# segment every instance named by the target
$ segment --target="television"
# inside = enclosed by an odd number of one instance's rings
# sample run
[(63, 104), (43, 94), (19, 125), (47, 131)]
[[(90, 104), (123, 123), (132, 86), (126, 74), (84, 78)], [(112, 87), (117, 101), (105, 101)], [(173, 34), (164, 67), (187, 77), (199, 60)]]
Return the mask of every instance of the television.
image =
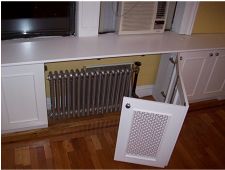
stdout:
[(3, 40), (17, 38), (25, 38), (41, 36), (66, 36), (75, 34), (75, 16), (76, 2), (65, 2), (67, 1), (59, 2), (41, 2), (36, 1), (30, 2), (32, 1), (22, 2), (17, 1), (15, 2), (10, 1), (6, 2), (1, 2), (1, 39)]

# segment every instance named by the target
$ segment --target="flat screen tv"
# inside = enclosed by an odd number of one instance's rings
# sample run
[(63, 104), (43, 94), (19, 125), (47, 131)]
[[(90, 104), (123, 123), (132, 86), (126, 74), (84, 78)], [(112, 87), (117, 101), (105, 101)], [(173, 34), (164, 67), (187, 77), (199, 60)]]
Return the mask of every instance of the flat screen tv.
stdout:
[(1, 2), (1, 39), (3, 40), (17, 38), (24, 38), (40, 36), (64, 36), (71, 35), (75, 34), (75, 16), (76, 2), (36, 2), (22, 2), (16, 1), (18, 2), (7, 2)]

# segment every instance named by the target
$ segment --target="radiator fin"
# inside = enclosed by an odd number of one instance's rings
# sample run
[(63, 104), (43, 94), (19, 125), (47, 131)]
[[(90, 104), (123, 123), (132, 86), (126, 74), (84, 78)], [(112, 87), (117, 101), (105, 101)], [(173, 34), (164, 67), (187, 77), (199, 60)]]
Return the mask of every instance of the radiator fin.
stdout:
[(48, 78), (50, 86), (51, 110), (48, 111), (48, 117), (51, 119), (57, 119), (63, 117), (78, 117), (83, 116), (96, 115), (111, 112), (117, 112), (121, 110), (123, 96), (131, 96), (131, 90), (133, 78), (134, 70), (131, 64), (125, 67), (123, 65), (119, 66), (114, 66), (99, 68), (92, 68), (84, 70), (84, 69), (73, 71), (75, 70), (55, 72), (49, 72)]

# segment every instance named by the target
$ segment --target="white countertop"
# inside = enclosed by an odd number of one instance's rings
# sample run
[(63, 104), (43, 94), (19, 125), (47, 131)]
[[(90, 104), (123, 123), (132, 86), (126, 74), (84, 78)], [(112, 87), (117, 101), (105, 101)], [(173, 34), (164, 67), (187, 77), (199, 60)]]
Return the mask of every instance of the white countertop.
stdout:
[(122, 35), (110, 34), (100, 35), (97, 37), (92, 37), (80, 38), (72, 36), (68, 37), (46, 37), (40, 38), (22, 39), (1, 41), (1, 60), (2, 66), (7, 66), (25, 64), (43, 63), (87, 59), (102, 58), (126, 56), (136, 55), (153, 54), (166, 53), (190, 51), (213, 49), (225, 49), (225, 34), (198, 34), (190, 36), (182, 35), (178, 35), (170, 32), (162, 34), (134, 35)]

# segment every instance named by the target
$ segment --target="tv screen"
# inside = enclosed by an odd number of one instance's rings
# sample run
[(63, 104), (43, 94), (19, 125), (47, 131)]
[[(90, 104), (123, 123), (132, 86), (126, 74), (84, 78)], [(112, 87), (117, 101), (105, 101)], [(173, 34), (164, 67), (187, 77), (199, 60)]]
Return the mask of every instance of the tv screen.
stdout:
[(14, 2), (1, 2), (1, 34), (2, 40), (6, 39), (19, 38), (33, 37), (38, 36), (50, 36), (48, 35), (60, 36), (73, 35), (75, 32), (75, 6), (76, 6), (75, 2), (18, 2)]

